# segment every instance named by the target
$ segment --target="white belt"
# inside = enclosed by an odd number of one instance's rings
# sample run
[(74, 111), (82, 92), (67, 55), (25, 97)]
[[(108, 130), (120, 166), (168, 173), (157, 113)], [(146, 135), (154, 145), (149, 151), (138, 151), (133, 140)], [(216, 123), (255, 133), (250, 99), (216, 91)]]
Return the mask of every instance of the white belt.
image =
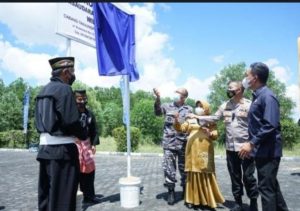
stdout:
[(59, 145), (64, 144), (75, 143), (75, 137), (67, 136), (52, 136), (48, 133), (41, 133), (40, 136), (40, 145)]

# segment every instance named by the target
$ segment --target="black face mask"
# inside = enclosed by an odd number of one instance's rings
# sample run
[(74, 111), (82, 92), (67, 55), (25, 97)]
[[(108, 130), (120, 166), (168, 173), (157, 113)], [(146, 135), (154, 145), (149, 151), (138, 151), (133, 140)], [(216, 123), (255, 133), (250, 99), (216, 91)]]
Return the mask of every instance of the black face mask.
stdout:
[(81, 109), (85, 109), (87, 103), (85, 102), (80, 102), (82, 103), (78, 103), (78, 107)]
[(71, 77), (69, 81), (69, 84), (71, 87), (73, 83), (76, 79), (75, 75), (71, 74)]
[(236, 94), (234, 90), (227, 90), (227, 92), (226, 93), (228, 98), (231, 98), (235, 96)]

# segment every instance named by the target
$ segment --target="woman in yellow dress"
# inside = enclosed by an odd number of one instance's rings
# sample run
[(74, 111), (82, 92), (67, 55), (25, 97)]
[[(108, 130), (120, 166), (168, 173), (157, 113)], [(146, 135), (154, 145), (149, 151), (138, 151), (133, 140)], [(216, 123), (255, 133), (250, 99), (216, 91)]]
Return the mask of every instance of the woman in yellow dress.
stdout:
[[(185, 192), (185, 204), (190, 208), (197, 206), (202, 206), (214, 209), (217, 207), (217, 203), (224, 203), (225, 201), (220, 191), (216, 178), (215, 169), (213, 140), (217, 138), (218, 134), (215, 123), (200, 125), (197, 119), (192, 113), (183, 124), (180, 124), (176, 114), (175, 117), (174, 128), (179, 131), (185, 132), (189, 133), (188, 141), (186, 146), (185, 157), (185, 172), (187, 172)], [(210, 111), (209, 104), (202, 100), (196, 101), (195, 115), (209, 115)]]

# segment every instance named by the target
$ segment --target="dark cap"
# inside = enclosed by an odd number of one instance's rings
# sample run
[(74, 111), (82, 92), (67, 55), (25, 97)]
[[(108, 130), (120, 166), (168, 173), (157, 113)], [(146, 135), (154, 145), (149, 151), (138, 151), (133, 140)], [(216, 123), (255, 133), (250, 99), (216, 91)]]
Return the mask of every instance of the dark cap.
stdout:
[(76, 95), (77, 93), (81, 95), (86, 95), (86, 90), (82, 89), (83, 90), (75, 90), (73, 91)]
[(72, 67), (74, 68), (74, 57), (58, 57), (56, 58), (50, 59), (49, 62), (51, 67), (53, 71), (57, 69), (63, 68), (67, 68)]
[(180, 94), (184, 96), (184, 97), (188, 97), (188, 91), (184, 88), (178, 88), (175, 92)]

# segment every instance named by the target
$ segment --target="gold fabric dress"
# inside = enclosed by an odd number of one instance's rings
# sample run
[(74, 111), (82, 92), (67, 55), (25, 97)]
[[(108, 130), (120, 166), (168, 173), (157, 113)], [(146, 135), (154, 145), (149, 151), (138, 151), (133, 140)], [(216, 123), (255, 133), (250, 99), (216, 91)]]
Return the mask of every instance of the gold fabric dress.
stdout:
[(187, 172), (185, 195), (185, 202), (194, 205), (203, 205), (208, 206), (212, 208), (216, 208), (218, 203), (224, 203), (225, 200), (221, 193), (216, 179), (214, 157), (214, 151), (213, 140), (217, 138), (217, 131), (214, 129), (216, 125), (208, 125), (207, 127), (212, 132), (210, 137), (206, 134), (204, 130), (201, 128), (196, 119), (189, 119), (182, 124), (178, 123), (174, 123), (174, 128), (179, 131), (188, 132), (189, 134), (188, 141), (186, 146), (185, 157), (185, 172)]

